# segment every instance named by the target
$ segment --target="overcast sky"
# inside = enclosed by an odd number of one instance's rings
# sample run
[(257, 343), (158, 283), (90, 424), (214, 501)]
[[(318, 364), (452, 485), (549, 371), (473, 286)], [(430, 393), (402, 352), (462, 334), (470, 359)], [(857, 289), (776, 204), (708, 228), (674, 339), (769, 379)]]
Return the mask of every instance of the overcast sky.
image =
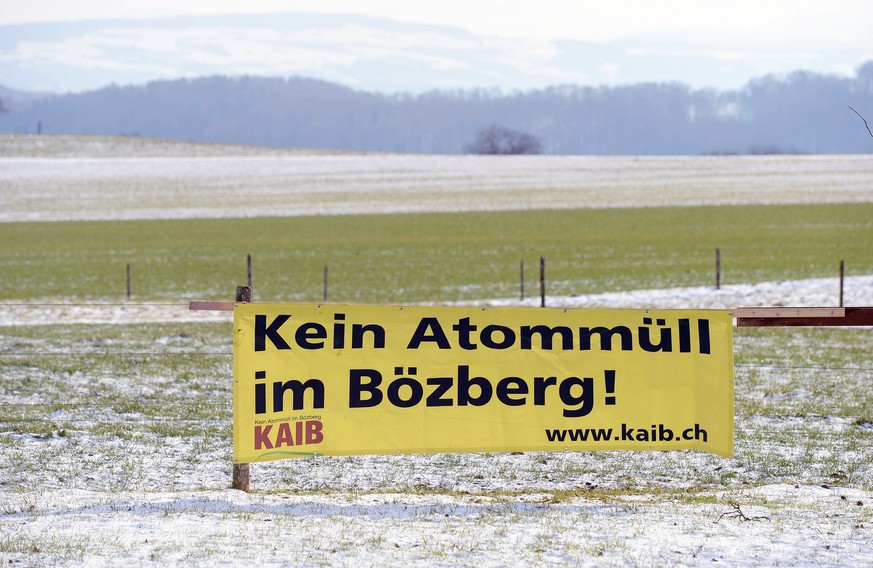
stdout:
[(477, 33), (511, 36), (550, 38), (568, 37), (598, 41), (629, 38), (660, 39), (684, 36), (742, 45), (749, 41), (762, 44), (806, 46), (806, 42), (830, 44), (873, 44), (873, 2), (865, 0), (599, 0), (595, 2), (582, 0), (439, 0), (433, 1), (399, 0), (228, 0), (0, 0), (0, 24), (101, 18), (138, 18), (192, 14), (247, 13), (289, 11), (367, 14), (404, 21), (452, 25)]
[[(553, 42), (563, 39), (628, 45), (627, 55), (635, 55), (633, 43), (647, 42), (646, 47), (659, 43), (681, 45), (682, 54), (673, 53), (670, 46), (655, 55), (674, 59), (667, 76), (641, 75), (630, 64), (639, 59), (641, 69), (651, 65), (651, 59), (638, 58), (622, 61), (623, 81), (652, 80), (676, 80), (699, 86), (718, 81), (718, 73), (712, 62), (738, 62), (729, 68), (733, 74), (727, 83), (728, 67), (724, 69), (725, 84), (711, 86), (736, 88), (742, 80), (769, 73), (782, 73), (798, 69), (851, 76), (858, 65), (873, 58), (873, 0), (597, 0), (442, 0), (430, 1), (400, 0), (179, 0), (0, 0), (0, 25), (43, 22), (101, 19), (134, 19), (199, 14), (298, 12), (361, 14), (405, 22), (444, 25), (495, 39), (486, 43), (491, 59), (499, 58), (497, 50), (506, 48), (505, 59), (518, 61), (520, 53), (531, 54), (530, 77), (547, 65), (557, 65), (548, 54), (556, 51)], [(20, 44), (3, 58), (19, 67), (9, 68), (4, 81), (12, 74), (28, 75), (25, 57), (33, 54), (44, 59), (48, 44)], [(697, 82), (693, 61), (687, 59), (690, 53), (698, 60), (707, 57), (709, 62), (698, 67), (704, 73), (708, 70), (711, 75)], [(600, 76), (589, 73), (592, 81), (607, 81), (618, 66), (604, 63)], [(561, 70), (562, 76), (574, 81), (573, 62)], [(75, 48), (72, 44), (51, 47), (55, 54)], [(287, 74), (306, 72), (288, 67)], [(533, 86), (552, 79), (545, 76), (540, 83), (530, 81)]]

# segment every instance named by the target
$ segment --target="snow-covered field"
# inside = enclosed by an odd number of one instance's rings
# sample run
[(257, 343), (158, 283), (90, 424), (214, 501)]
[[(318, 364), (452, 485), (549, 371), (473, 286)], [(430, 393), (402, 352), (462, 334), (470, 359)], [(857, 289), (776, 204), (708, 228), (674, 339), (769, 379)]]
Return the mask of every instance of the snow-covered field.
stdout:
[[(300, 495), (274, 491), (258, 494), (204, 488), (193, 491), (100, 491), (47, 489), (31, 493), (29, 500), (5, 500), (4, 537), (22, 543), (22, 552), (2, 555), (14, 565), (155, 566), (177, 565), (325, 566), (545, 566), (676, 566), (715, 565), (748, 566), (869, 566), (873, 560), (870, 548), (869, 491), (792, 484), (769, 484), (756, 487), (706, 491), (689, 501), (682, 493), (653, 495), (644, 490), (613, 493), (592, 490), (589, 498), (583, 490), (563, 500), (533, 486), (524, 491), (482, 496), (475, 492), (441, 493), (424, 487), (420, 493), (369, 491), (365, 488), (339, 492), (328, 490)], [(376, 463), (390, 474), (439, 468), (439, 460), (419, 460), (428, 464), (407, 467)], [(477, 458), (453, 463), (455, 471), (487, 471), (489, 459)], [(360, 463), (344, 462), (344, 468), (362, 468)], [(548, 458), (521, 456), (517, 462)], [(306, 466), (322, 470), (318, 462)], [(579, 478), (596, 480), (596, 474)], [(559, 465), (563, 455), (552, 459)], [(732, 502), (740, 508), (735, 516)]]
[(392, 212), (500, 210), (775, 203), (873, 202), (873, 161), (866, 156), (738, 156), (680, 157), (488, 156), (300, 153), (206, 145), (200, 146), (112, 139), (77, 146), (67, 137), (0, 137), (0, 222), (97, 219), (122, 219), (380, 213)]
[[(737, 408), (735, 455), (728, 459), (692, 451), (324, 457), (252, 465), (252, 493), (230, 490), (230, 313), (189, 311), (186, 304), (80, 303), (64, 298), (34, 298), (28, 303), (0, 301), (0, 564), (12, 566), (319, 565), (360, 566), (733, 565), (873, 566), (873, 329), (737, 329), (735, 340)], [(0, 221), (377, 212), (391, 211), (793, 202), (873, 202), (873, 163), (865, 156), (642, 158), (307, 155), (261, 149), (146, 143), (140, 140), (0, 137)], [(734, 308), (744, 306), (836, 306), (840, 283), (830, 279), (608, 293), (546, 299), (552, 307)], [(845, 283), (845, 305), (873, 305), (873, 276), (850, 276)], [(517, 300), (483, 298), (481, 305), (518, 305)]]
[[(496, 566), (517, 565), (744, 565), (861, 566), (873, 564), (873, 425), (869, 415), (853, 419), (836, 410), (829, 416), (827, 398), (810, 411), (811, 383), (834, 384), (842, 396), (869, 401), (873, 394), (873, 366), (868, 352), (873, 329), (855, 329), (821, 342), (826, 332), (785, 335), (737, 333), (737, 453), (728, 459), (697, 452), (425, 455), (304, 458), (252, 466), (253, 493), (230, 490), (229, 393), (224, 380), (229, 377), (229, 313), (188, 311), (185, 304), (43, 305), (3, 305), (0, 326), (95, 325), (219, 322), (215, 337), (163, 336), (153, 341), (149, 358), (161, 359), (180, 352), (219, 354), (216, 380), (225, 392), (222, 400), (214, 401), (216, 419), (202, 421), (150, 417), (135, 409), (121, 415), (110, 412), (113, 389), (157, 400), (179, 396), (173, 375), (155, 376), (146, 371), (65, 370), (57, 379), (74, 393), (111, 383), (89, 409), (56, 403), (28, 429), (20, 426), (0, 433), (0, 561), (14, 565), (336, 565)], [(833, 305), (836, 281), (823, 279), (707, 288), (689, 288), (549, 298), (550, 306), (721, 308), (745, 305)], [(122, 339), (69, 340), (69, 345), (50, 345), (0, 331), (1, 352), (79, 349), (99, 353), (143, 349)], [(873, 305), (873, 277), (851, 277), (846, 284), (847, 304)], [(799, 348), (818, 364), (832, 355), (834, 340), (845, 352), (823, 369), (804, 361), (778, 362)], [(52, 373), (33, 361), (25, 369), (25, 377)], [(163, 419), (183, 433), (164, 433)], [(1, 399), (20, 404), (12, 389)], [(4, 367), (20, 369), (11, 356)], [(518, 303), (491, 299), (490, 305)], [(742, 363), (767, 359), (768, 365)]]

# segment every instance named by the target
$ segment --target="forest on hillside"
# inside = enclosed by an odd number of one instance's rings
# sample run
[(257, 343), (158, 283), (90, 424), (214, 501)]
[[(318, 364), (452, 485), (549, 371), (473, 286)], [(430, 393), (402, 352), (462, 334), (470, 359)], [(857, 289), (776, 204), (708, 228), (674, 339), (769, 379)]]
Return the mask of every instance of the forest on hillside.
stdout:
[(463, 153), (482, 129), (497, 125), (535, 136), (546, 154), (631, 155), (688, 155), (734, 153), (870, 153), (873, 140), (862, 119), (873, 119), (873, 60), (860, 67), (853, 79), (801, 71), (784, 76), (764, 76), (735, 91), (696, 90), (680, 83), (648, 83), (614, 87), (566, 85), (531, 91), (507, 93), (487, 90), (437, 91), (416, 95), (370, 93), (319, 80), (305, 78), (231, 77), (224, 76), (156, 81), (143, 85), (113, 86), (82, 93), (8, 98), (0, 89), (0, 100), (7, 100), (0, 115), (0, 133), (119, 135), (285, 147), (424, 153)]

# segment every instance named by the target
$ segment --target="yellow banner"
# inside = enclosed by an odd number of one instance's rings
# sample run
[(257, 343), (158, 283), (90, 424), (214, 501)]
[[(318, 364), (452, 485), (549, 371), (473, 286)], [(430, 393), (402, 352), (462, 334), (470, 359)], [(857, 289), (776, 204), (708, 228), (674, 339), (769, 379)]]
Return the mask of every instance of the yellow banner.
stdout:
[(234, 311), (234, 460), (246, 463), (317, 454), (332, 455), (403, 453), (699, 449), (728, 457), (733, 451), (733, 370), (732, 319), (727, 311), (416, 307), (262, 304), (236, 304)]

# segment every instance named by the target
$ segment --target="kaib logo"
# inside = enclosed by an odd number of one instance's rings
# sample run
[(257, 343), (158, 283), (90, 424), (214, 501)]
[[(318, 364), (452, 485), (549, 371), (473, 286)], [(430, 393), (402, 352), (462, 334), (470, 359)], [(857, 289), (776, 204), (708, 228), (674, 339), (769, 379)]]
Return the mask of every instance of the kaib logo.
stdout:
[(283, 422), (276, 424), (256, 425), (254, 431), (254, 444), (255, 450), (270, 449), (320, 444), (324, 441), (323, 424), (322, 420), (301, 420), (290, 422)]

